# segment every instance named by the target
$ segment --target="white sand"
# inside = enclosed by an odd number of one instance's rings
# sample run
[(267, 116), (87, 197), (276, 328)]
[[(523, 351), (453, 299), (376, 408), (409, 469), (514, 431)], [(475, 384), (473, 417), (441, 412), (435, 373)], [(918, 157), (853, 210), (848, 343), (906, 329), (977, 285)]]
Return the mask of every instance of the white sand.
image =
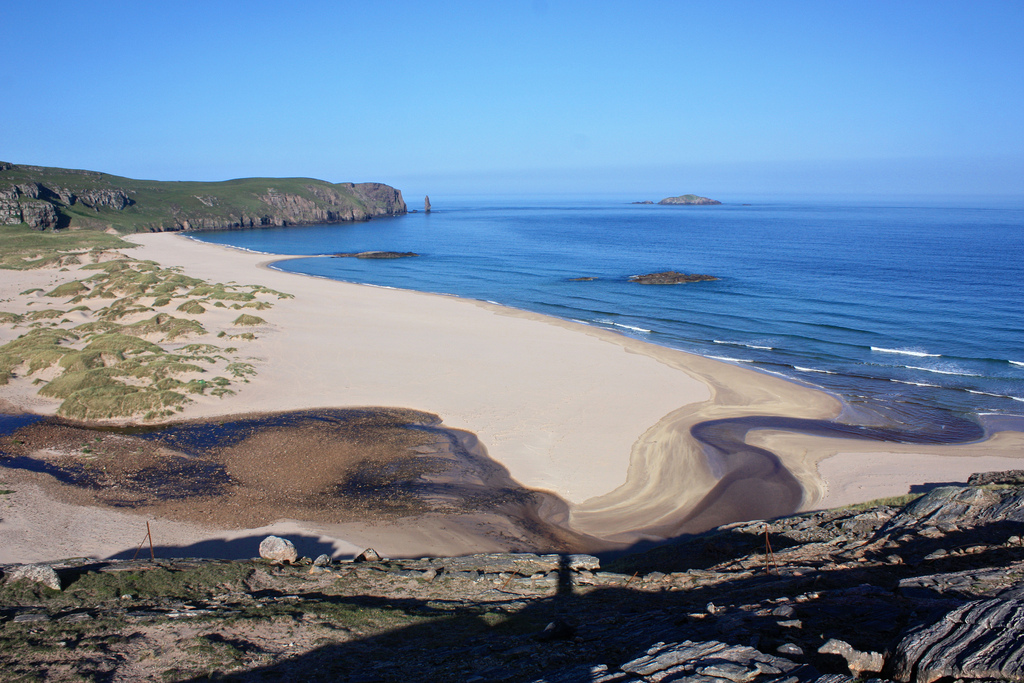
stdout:
[(985, 442), (953, 445), (930, 446), (823, 438), (776, 431), (765, 431), (752, 434), (748, 439), (749, 443), (782, 452), (788, 468), (800, 478), (806, 492), (803, 508), (807, 510), (831, 508), (910, 493), (912, 487), (940, 484), (965, 484), (971, 473), (1024, 468), (1024, 434), (1017, 432), (999, 432)]
[[(259, 374), (230, 398), (203, 398), (185, 409), (184, 418), (319, 407), (390, 406), (436, 412), (447, 426), (476, 433), (489, 453), (525, 486), (554, 492), (570, 503), (572, 528), (597, 536), (623, 538), (632, 530), (677, 518), (716, 484), (714, 464), (688, 434), (691, 426), (704, 420), (754, 414), (825, 418), (838, 414), (840, 403), (825, 393), (757, 372), (637, 341), (595, 328), (457, 298), (349, 284), (266, 269), (267, 256), (200, 243), (178, 235), (156, 234), (130, 237), (141, 246), (129, 255), (183, 268), (187, 274), (211, 281), (263, 285), (295, 295), (258, 314), (267, 320), (254, 341), (231, 342), (253, 361)], [(969, 447), (918, 448), (915, 460), (889, 460), (901, 447), (871, 443), (869, 457), (859, 442), (763, 432), (751, 437), (777, 453), (806, 489), (805, 508), (884, 496), (922, 478), (960, 480), (963, 466), (939, 454), (953, 448), (1000, 460), (973, 460), (979, 469), (1018, 461), (1020, 442), (1009, 438)], [(70, 543), (84, 527), (138, 528), (138, 517), (89, 508), (97, 517), (87, 524), (71, 524), (67, 513), (31, 517), (31, 524), (0, 521), (3, 557), (57, 557), (66, 554), (110, 555), (117, 543), (102, 539), (139, 536), (112, 532)], [(417, 530), (389, 527), (306, 529), (306, 535), (329, 540), (338, 555), (365, 544), (392, 555), (470, 552), (481, 539), (458, 539), (465, 529), (447, 529), (442, 522), (420, 520)], [(0, 297), (34, 286), (49, 286), (77, 275), (52, 271), (0, 274)], [(0, 397), (37, 412), (52, 412), (58, 404), (32, 396), (26, 385), (0, 388)], [(218, 531), (169, 526), (160, 533), (166, 544), (189, 546), (204, 538), (224, 538)], [(873, 475), (886, 462), (893, 463), (877, 483)], [(49, 505), (41, 493), (27, 506)], [(196, 341), (222, 342), (201, 336)]]

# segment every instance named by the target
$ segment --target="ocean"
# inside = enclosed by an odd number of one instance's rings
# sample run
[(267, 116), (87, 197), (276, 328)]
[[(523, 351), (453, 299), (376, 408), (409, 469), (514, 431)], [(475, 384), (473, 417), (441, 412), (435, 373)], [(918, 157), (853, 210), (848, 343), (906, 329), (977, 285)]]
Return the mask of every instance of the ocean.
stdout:
[[(780, 201), (714, 206), (637, 205), (605, 199), (434, 198), (434, 211), (359, 223), (191, 234), (195, 239), (283, 256), (306, 256), (275, 264), (282, 270), (340, 280), (480, 299), (575, 321), (817, 386), (843, 398), (847, 407), (841, 419), (862, 424), (941, 427), (967, 419), (1021, 425), (1024, 414), (1024, 204), (895, 202)], [(712, 275), (719, 280), (676, 285), (643, 285), (630, 282), (628, 276), (669, 270)], [(416, 252), (419, 257), (390, 260), (335, 258), (330, 254), (373, 250)]]

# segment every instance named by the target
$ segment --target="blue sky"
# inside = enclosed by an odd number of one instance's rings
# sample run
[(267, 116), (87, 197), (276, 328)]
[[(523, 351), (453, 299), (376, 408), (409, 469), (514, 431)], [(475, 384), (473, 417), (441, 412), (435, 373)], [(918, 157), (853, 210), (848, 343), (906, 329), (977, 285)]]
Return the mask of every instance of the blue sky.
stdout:
[(426, 193), (630, 192), (643, 199), (687, 192), (734, 197), (771, 194), (1024, 194), (1024, 1), (791, 2), (569, 2), (558, 0), (424, 2), (47, 2), (45, 11), (33, 3), (2, 0), (4, 96), (0, 101), (0, 159), (20, 163), (95, 169), (135, 178), (213, 180), (250, 176), (312, 176), (336, 182), (376, 180), (399, 186), (410, 199)]

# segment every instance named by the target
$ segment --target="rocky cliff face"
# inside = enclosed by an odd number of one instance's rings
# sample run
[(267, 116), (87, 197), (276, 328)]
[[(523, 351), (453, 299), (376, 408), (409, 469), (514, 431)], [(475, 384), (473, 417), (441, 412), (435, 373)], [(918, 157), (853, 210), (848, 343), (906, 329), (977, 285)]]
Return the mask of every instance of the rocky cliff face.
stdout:
[(381, 183), (348, 183), (334, 184), (312, 179), (244, 179), (219, 183), (179, 183), (133, 180), (94, 172), (15, 165), (0, 161), (0, 224), (11, 225), (24, 223), (41, 230), (63, 227), (112, 227), (123, 232), (147, 231), (209, 230), (358, 221), (406, 213), (406, 206), (399, 190)]

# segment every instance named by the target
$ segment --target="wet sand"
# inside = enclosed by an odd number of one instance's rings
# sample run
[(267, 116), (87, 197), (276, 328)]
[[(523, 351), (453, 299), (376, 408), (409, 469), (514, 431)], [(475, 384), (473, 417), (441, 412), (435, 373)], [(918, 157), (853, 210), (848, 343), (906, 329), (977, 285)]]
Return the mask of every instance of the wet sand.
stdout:
[(158, 430), (95, 428), (50, 418), (17, 430), (4, 446), (5, 477), (17, 491), (28, 485), (64, 505), (92, 506), (109, 511), (130, 511), (145, 518), (227, 530), (256, 529), (289, 519), (326, 528), (370, 522), (415, 527), (423, 520), (445, 520), (461, 530), (464, 544), (486, 547), (499, 536), (507, 549), (525, 551), (540, 548), (565, 551), (596, 548), (598, 542), (542, 520), (540, 509), (567, 509), (565, 503), (548, 493), (528, 491), (509, 478), (507, 469), (489, 459), (471, 434), (442, 428), (436, 416), (419, 412), (381, 409), (350, 409), (249, 416), (178, 424)]

